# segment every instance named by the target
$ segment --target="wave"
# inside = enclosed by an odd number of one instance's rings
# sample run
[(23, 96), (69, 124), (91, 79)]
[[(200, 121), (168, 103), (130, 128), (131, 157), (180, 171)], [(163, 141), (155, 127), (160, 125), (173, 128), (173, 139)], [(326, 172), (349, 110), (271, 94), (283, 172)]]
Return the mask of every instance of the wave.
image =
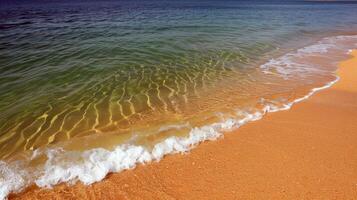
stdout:
[[(124, 144), (118, 146), (112, 150), (101, 148), (90, 149), (82, 152), (66, 151), (60, 148), (40, 150), (35, 150), (29, 160), (30, 161), (34, 160), (42, 155), (46, 155), (47, 159), (43, 166), (35, 168), (30, 168), (24, 167), (24, 161), (15, 161), (8, 163), (0, 160), (0, 199), (5, 199), (9, 193), (18, 192), (29, 185), (34, 184), (40, 187), (45, 187), (49, 188), (57, 184), (65, 182), (72, 183), (79, 181), (85, 184), (90, 184), (104, 179), (107, 174), (111, 172), (118, 172), (133, 168), (137, 165), (161, 160), (165, 155), (188, 152), (202, 142), (210, 140), (215, 140), (220, 137), (226, 132), (237, 128), (249, 122), (261, 119), (265, 114), (290, 109), (294, 104), (302, 101), (308, 98), (316, 92), (320, 90), (328, 88), (338, 81), (339, 78), (335, 75), (335, 79), (320, 87), (313, 88), (304, 96), (283, 104), (278, 104), (271, 101), (267, 101), (261, 98), (262, 108), (258, 109), (236, 110), (236, 114), (240, 118), (231, 118), (225, 119), (219, 122), (199, 127), (192, 128), (188, 137), (178, 137), (174, 136), (164, 139), (162, 142), (158, 143), (151, 149), (136, 145)], [(345, 49), (338, 46), (339, 41), (353, 40), (355, 42), (357, 36), (337, 36), (323, 39), (316, 44), (311, 45), (286, 54), (278, 58), (273, 59), (261, 66), (265, 73), (277, 73), (282, 76), (290, 76), (302, 70), (324, 70), (317, 67), (301, 65), (299, 69), (299, 63), (294, 62), (296, 57), (300, 57), (306, 54), (323, 54), (332, 51), (343, 51), (345, 55)], [(178, 129), (182, 127), (189, 127), (189, 123), (188, 124), (172, 125), (162, 128), (162, 130), (173, 129)], [(356, 48), (357, 42), (352, 45)]]

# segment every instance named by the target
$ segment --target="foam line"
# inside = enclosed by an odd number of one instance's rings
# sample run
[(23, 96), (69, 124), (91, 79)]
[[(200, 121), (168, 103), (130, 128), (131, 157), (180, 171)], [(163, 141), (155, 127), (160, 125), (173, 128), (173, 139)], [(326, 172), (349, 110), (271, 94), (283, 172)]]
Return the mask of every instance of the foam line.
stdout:
[[(190, 132), (188, 137), (184, 138), (174, 137), (170, 137), (155, 145), (151, 152), (141, 146), (127, 145), (121, 145), (116, 147), (112, 152), (102, 148), (98, 148), (85, 151), (77, 157), (84, 162), (69, 166), (67, 162), (61, 164), (60, 159), (74, 152), (65, 152), (61, 149), (53, 149), (45, 151), (48, 159), (40, 176), (33, 181), (38, 187), (46, 187), (50, 188), (57, 184), (65, 182), (73, 183), (76, 181), (80, 181), (85, 184), (90, 184), (104, 179), (107, 174), (111, 172), (119, 172), (124, 170), (133, 168), (138, 164), (143, 164), (148, 162), (161, 160), (166, 155), (187, 152), (201, 142), (209, 140), (215, 140), (222, 136), (223, 132), (237, 128), (251, 121), (260, 120), (266, 113), (279, 111), (289, 109), (295, 103), (303, 101), (318, 91), (329, 87), (336, 83), (338, 79), (329, 83), (323, 87), (315, 88), (307, 95), (292, 102), (279, 107), (267, 104), (261, 112), (245, 113), (245, 118), (237, 121), (232, 118), (220, 123), (216, 123), (198, 128), (193, 128)], [(5, 163), (1, 161), (0, 168), (2, 174), (7, 174), (0, 183), (0, 199), (4, 199), (9, 193), (19, 191), (30, 184), (32, 181), (25, 181), (23, 177)]]
[[(265, 114), (289, 109), (296, 103), (300, 102), (308, 98), (316, 92), (330, 87), (340, 79), (336, 76), (335, 80), (321, 87), (314, 88), (306, 95), (291, 102), (279, 106), (269, 103), (264, 104), (263, 110), (257, 111), (237, 111), (237, 116), (245, 116), (238, 119), (230, 118), (220, 122), (200, 127), (192, 128), (188, 136), (182, 138), (173, 136), (168, 138), (157, 144), (150, 150), (140, 146), (125, 144), (120, 145), (111, 151), (101, 148), (97, 148), (81, 152), (65, 151), (62, 149), (48, 149), (43, 152), (35, 151), (30, 159), (34, 159), (43, 153), (47, 155), (47, 160), (44, 166), (36, 172), (30, 172), (14, 164), (0, 161), (0, 199), (5, 199), (10, 192), (18, 192), (27, 186), (34, 183), (40, 187), (51, 187), (57, 184), (65, 182), (72, 183), (79, 181), (85, 184), (90, 184), (104, 179), (107, 174), (111, 172), (118, 172), (133, 168), (137, 165), (160, 160), (166, 155), (187, 152), (203, 141), (211, 140), (215, 140), (220, 137), (229, 130), (235, 129), (249, 122), (261, 119)], [(163, 128), (163, 130), (189, 126), (186, 124), (181, 125), (175, 125)], [(316, 45), (311, 50), (305, 49), (306, 52), (316, 51)]]

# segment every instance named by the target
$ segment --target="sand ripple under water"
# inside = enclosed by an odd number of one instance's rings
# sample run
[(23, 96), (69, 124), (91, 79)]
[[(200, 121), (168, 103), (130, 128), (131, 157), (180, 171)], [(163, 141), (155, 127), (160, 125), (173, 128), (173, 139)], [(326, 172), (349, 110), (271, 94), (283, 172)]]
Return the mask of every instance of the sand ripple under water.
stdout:
[[(15, 158), (0, 163), (1, 178), (0, 187), (1, 198), (5, 198), (10, 192), (16, 192), (33, 183), (41, 187), (49, 187), (62, 182), (72, 182), (79, 181), (88, 184), (101, 180), (110, 172), (117, 172), (135, 167), (137, 164), (160, 160), (166, 154), (187, 152), (201, 142), (207, 140), (215, 140), (225, 132), (239, 127), (250, 121), (259, 120), (265, 113), (289, 109), (292, 105), (307, 98), (317, 91), (329, 87), (338, 80), (334, 73), (337, 68), (337, 63), (346, 57), (349, 50), (357, 47), (357, 36), (339, 36), (323, 38), (318, 42), (302, 48), (288, 52), (261, 65), (256, 77), (261, 77), (267, 82), (262, 82), (260, 87), (259, 82), (255, 83), (256, 88), (261, 87), (265, 89), (260, 91), (270, 91), (266, 94), (257, 92), (257, 98), (250, 98), (249, 104), (243, 104), (235, 98), (229, 99), (230, 96), (239, 95), (239, 90), (229, 86), (223, 80), (224, 91), (215, 90), (223, 100), (211, 104), (209, 96), (207, 96), (207, 108), (215, 108), (215, 112), (203, 112), (194, 117), (188, 117), (165, 124), (161, 124), (152, 130), (146, 127), (135, 129), (135, 131), (141, 131), (144, 133), (129, 134), (129, 138), (117, 140), (116, 134), (95, 135), (95, 137), (82, 137), (53, 145), (39, 148), (34, 151), (30, 151)], [(102, 145), (106, 148), (95, 146), (102, 141), (107, 142), (108, 140), (112, 142), (110, 147)], [(145, 134), (145, 128), (159, 136), (153, 138)], [(73, 148), (79, 144), (83, 145), (80, 150)], [(289, 90), (279, 90), (283, 85)], [(234, 86), (234, 82), (229, 78), (229, 83)], [(222, 103), (226, 104), (220, 107)]]

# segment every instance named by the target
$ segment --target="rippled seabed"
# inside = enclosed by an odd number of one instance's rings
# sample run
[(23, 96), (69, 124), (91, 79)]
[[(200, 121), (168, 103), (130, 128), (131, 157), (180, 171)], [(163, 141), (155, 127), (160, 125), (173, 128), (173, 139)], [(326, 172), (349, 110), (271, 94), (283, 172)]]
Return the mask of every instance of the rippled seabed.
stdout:
[[(151, 1), (143, 2), (109, 2), (104, 3), (80, 2), (3, 4), (0, 9), (0, 159), (15, 160), (22, 156), (30, 154), (33, 150), (50, 146), (59, 146), (74, 150), (81, 150), (99, 147), (110, 149), (120, 144), (134, 144), (148, 148), (170, 136), (186, 136), (192, 129), (233, 117), (238, 118), (237, 111), (253, 111), (261, 108), (267, 102), (276, 105), (280, 105), (302, 96), (313, 88), (333, 80), (337, 59), (318, 56), (294, 60), (293, 64), (270, 60), (307, 45), (317, 44), (323, 37), (349, 33), (356, 29), (357, 3), (303, 3), (222, 1), (218, 2), (191, 2), (187, 3)], [(341, 44), (340, 50), (347, 50), (356, 39), (351, 38)], [(323, 61), (324, 66), (312, 66), (316, 60)], [(307, 54), (319, 53), (310, 49)]]

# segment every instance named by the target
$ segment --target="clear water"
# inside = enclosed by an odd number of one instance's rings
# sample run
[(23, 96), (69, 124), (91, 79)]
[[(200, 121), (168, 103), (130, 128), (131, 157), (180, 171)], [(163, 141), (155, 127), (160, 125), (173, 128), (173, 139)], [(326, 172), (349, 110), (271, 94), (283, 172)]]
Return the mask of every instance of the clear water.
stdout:
[[(302, 47), (313, 44), (328, 36), (353, 34), (357, 26), (357, 4), (353, 2), (251, 1), (107, 1), (99, 3), (95, 1), (62, 2), (48, 1), (0, 1), (0, 159), (16, 160), (18, 155), (31, 152), (39, 148), (61, 146), (69, 149), (82, 150), (98, 147), (112, 148), (120, 144), (135, 144), (148, 148), (170, 136), (185, 136), (194, 128), (217, 122), (229, 117), (238, 110), (258, 109), (263, 100), (278, 103), (283, 103), (300, 96), (311, 89), (334, 79), (333, 72), (337, 66), (319, 67), (270, 63), (280, 67), (268, 70), (261, 65), (270, 60)], [(343, 47), (348, 47), (350, 40)]]

